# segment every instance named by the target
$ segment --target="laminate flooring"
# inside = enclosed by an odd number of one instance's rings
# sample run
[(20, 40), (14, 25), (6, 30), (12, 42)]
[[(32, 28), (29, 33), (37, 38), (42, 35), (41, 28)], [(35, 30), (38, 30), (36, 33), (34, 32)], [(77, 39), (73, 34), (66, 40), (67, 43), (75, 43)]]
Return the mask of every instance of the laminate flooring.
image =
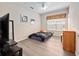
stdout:
[(70, 53), (67, 52), (63, 50), (61, 39), (60, 37), (51, 37), (51, 38), (44, 42), (42, 42), (32, 39), (26, 39), (22, 41), (21, 40), (18, 44), (18, 46), (23, 48), (23, 56), (74, 56), (74, 54)]

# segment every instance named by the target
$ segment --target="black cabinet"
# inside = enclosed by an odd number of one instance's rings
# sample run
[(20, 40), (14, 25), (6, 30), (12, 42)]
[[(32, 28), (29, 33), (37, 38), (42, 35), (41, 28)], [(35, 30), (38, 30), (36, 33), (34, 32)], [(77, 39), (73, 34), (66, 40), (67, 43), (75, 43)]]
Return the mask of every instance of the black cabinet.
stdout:
[(7, 44), (5, 44), (3, 48), (0, 49), (0, 55), (3, 56), (22, 56), (22, 48), (17, 46), (16, 44), (18, 44), (14, 41), (9, 41), (11, 42), (7, 42)]

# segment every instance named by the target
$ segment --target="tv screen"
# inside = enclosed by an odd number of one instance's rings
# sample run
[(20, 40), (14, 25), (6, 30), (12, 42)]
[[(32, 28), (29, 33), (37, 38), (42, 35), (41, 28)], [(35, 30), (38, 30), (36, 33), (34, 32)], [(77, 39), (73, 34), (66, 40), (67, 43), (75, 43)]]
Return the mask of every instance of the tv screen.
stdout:
[(1, 17), (0, 18), (0, 40), (3, 41), (8, 41), (9, 39), (9, 13)]

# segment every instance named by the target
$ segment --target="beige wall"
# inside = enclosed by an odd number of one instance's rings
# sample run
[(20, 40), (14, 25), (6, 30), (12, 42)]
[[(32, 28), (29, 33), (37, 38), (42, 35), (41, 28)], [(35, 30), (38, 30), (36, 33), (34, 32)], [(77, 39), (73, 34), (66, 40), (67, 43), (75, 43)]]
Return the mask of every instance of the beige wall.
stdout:
[[(16, 3), (0, 3), (0, 16), (2, 16), (6, 14), (6, 13), (10, 13), (10, 20), (14, 20), (14, 32), (15, 36), (14, 34), (15, 38), (15, 41), (20, 41), (26, 39), (28, 36), (29, 35), (34, 32), (36, 32), (40, 30), (40, 15), (25, 8), (25, 6), (20, 5)], [(28, 16), (28, 20), (30, 20), (26, 23), (27, 22), (22, 23), (24, 22), (20, 22), (20, 14)], [(35, 19), (35, 24), (31, 24), (30, 21), (31, 18)]]
[(73, 3), (70, 3), (69, 13), (68, 20), (68, 29), (71, 31), (76, 31), (77, 36), (76, 39), (77, 37), (76, 42), (76, 55), (79, 55), (79, 36), (78, 38), (79, 34), (79, 3), (77, 2)]
[(41, 19), (42, 25), (41, 26), (45, 29), (47, 30), (47, 25), (46, 16), (59, 14), (64, 13), (68, 13), (68, 9), (60, 9), (62, 10), (53, 11), (48, 13), (42, 14), (41, 15)]
[[(58, 14), (65, 13), (68, 15), (68, 8), (66, 9), (62, 9), (50, 12), (43, 14), (41, 14), (41, 27), (43, 27), (46, 31), (47, 29), (47, 23), (46, 16), (54, 15)], [(62, 34), (59, 34), (63, 32), (60, 31), (52, 31), (54, 36), (60, 36)], [(66, 25), (65, 28), (68, 29), (68, 17), (64, 18), (66, 19), (65, 22)]]

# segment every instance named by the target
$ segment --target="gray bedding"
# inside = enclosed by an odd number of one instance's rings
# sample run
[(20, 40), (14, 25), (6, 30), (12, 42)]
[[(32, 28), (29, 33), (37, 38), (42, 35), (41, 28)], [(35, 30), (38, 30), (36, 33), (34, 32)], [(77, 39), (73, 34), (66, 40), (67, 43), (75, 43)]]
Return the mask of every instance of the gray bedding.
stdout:
[(52, 33), (50, 32), (36, 32), (38, 33), (34, 33), (30, 35), (29, 34), (29, 38), (37, 40), (42, 41), (48, 40), (52, 35)]

